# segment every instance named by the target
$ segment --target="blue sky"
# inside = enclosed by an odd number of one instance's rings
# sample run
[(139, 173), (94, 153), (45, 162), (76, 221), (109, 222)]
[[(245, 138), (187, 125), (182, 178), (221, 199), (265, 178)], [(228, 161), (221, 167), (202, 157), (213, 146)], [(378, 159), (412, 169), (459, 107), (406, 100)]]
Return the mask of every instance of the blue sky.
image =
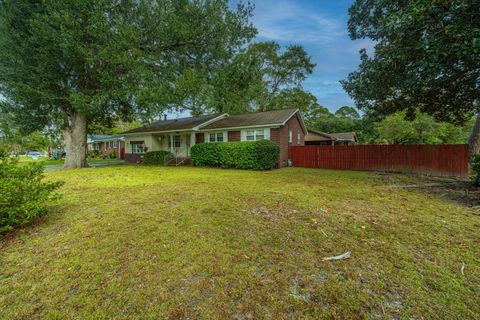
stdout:
[(253, 0), (252, 2), (255, 6), (253, 21), (258, 30), (258, 41), (275, 41), (283, 46), (294, 44), (302, 45), (317, 65), (313, 73), (304, 83), (304, 88), (314, 94), (318, 99), (319, 103), (333, 111), (344, 105), (355, 105), (340, 85), (339, 80), (345, 79), (349, 72), (356, 70), (359, 63), (359, 50), (366, 47), (368, 52), (372, 51), (373, 46), (371, 40), (361, 40), (353, 41), (349, 39), (347, 27), (348, 9), (354, 0), (282, 0), (278, 1), (272, 0)]

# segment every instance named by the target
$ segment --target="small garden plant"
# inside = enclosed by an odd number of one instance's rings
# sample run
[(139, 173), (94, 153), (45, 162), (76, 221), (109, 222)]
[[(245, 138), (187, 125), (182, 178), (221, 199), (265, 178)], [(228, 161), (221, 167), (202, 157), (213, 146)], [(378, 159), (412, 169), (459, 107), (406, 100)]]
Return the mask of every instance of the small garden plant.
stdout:
[(20, 226), (26, 225), (35, 217), (47, 214), (47, 203), (55, 196), (54, 191), (64, 183), (61, 182), (44, 182), (43, 163), (28, 163), (24, 165), (18, 165), (18, 160), (10, 156), (8, 150), (5, 146), (0, 146), (0, 234)]

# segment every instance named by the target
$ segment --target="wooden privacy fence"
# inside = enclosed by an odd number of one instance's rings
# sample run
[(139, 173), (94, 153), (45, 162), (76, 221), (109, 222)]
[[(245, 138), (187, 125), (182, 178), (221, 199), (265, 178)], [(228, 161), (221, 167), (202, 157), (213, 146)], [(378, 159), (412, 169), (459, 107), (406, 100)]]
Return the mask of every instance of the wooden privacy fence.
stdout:
[(469, 154), (468, 145), (367, 145), (345, 146), (297, 146), (289, 148), (289, 157), (294, 167), (303, 167), (333, 169), (385, 171), (398, 172), (413, 172), (444, 176), (468, 176), (468, 170)]

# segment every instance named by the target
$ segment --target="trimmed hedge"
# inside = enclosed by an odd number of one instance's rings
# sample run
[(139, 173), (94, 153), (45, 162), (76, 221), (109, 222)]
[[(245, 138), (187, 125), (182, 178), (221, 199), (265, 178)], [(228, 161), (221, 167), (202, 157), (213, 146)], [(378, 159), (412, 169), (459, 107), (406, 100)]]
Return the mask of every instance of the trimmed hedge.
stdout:
[(476, 154), (472, 156), (472, 159), (471, 168), (474, 173), (474, 175), (472, 178), (472, 182), (474, 186), (480, 186), (480, 154)]
[(171, 154), (170, 152), (166, 151), (151, 151), (144, 154), (144, 164), (149, 165), (165, 165), (165, 158), (166, 156)]
[(196, 144), (191, 149), (191, 157), (192, 163), (196, 166), (207, 166), (227, 168), (265, 170), (271, 169), (277, 167), (280, 153), (280, 149), (278, 145), (268, 140), (262, 140), (254, 142), (230, 142), (208, 143)]

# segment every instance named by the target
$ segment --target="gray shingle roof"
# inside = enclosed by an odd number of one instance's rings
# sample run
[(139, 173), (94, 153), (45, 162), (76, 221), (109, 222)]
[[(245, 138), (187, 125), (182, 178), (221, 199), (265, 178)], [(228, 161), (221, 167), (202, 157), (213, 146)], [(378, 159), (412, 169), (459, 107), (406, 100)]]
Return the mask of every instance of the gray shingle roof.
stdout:
[(171, 131), (180, 130), (191, 129), (200, 125), (208, 121), (220, 116), (222, 114), (213, 114), (196, 117), (191, 117), (183, 118), (168, 120), (157, 121), (147, 125), (127, 131), (126, 134), (133, 133), (151, 132), (164, 131)]
[(297, 109), (281, 109), (279, 110), (275, 110), (263, 112), (232, 115), (214, 122), (208, 125), (201, 128), (202, 129), (215, 129), (236, 127), (255, 126), (263, 125), (276, 124), (274, 125), (282, 124), (291, 117), (293, 113), (297, 111)]
[(335, 138), (340, 141), (356, 141), (356, 133), (354, 132), (344, 132), (342, 133), (329, 133), (329, 135), (334, 137)]
[(115, 135), (97, 134), (93, 134), (89, 136), (89, 140), (92, 141), (96, 141), (111, 140), (122, 139), (123, 137), (123, 135)]

